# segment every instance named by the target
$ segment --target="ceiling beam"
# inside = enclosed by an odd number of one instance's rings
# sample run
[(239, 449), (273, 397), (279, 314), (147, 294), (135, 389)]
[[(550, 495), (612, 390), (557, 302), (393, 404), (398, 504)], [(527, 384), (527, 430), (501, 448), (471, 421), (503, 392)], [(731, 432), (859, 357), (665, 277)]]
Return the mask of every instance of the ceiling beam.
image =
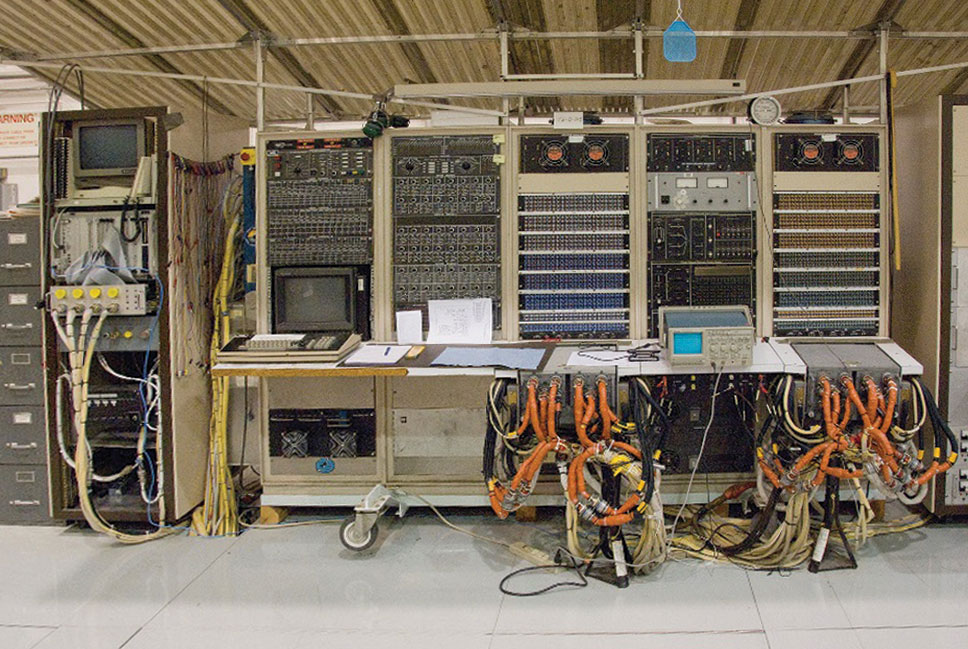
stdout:
[[(878, 43), (877, 39), (870, 39), (858, 41), (840, 69), (837, 79), (842, 80), (856, 77), (864, 62), (875, 49)], [(906, 0), (884, 0), (877, 12), (870, 27), (874, 29), (883, 24), (892, 22), (904, 5)], [(822, 110), (828, 110), (834, 107), (843, 95), (840, 87), (830, 89), (821, 104)]]
[[(736, 78), (747, 42), (745, 38), (732, 38), (729, 42), (719, 78), (726, 79)], [(760, 0), (742, 0), (735, 21), (734, 31), (746, 31), (751, 29), (761, 4)]]
[[(68, 4), (120, 40), (129, 48), (142, 48), (146, 47), (144, 42), (128, 30), (85, 0), (67, 0)], [(236, 115), (226, 105), (215, 99), (198, 84), (192, 81), (177, 81), (201, 99), (207, 102), (210, 107), (217, 112), (229, 115)], [(182, 74), (180, 70), (158, 54), (149, 54), (144, 57), (155, 68), (165, 73)]]
[[(497, 24), (503, 23), (509, 28), (523, 28), (531, 32), (546, 32), (547, 26), (542, 0), (488, 0), (488, 10), (493, 21)], [(542, 73), (555, 73), (555, 68), (550, 44), (547, 40), (515, 39), (513, 29), (509, 34), (509, 65), (511, 74)], [(534, 108), (550, 110), (555, 101), (549, 98), (527, 98)]]
[[(739, 69), (747, 43), (747, 39), (741, 38), (731, 38), (724, 58), (719, 79), (735, 79), (739, 73)], [(760, 0), (742, 0), (738, 10), (734, 26), (734, 31), (746, 31), (751, 29), (753, 25), (760, 6)], [(721, 105), (713, 108), (713, 112), (722, 112), (727, 106)]]
[[(323, 86), (298, 60), (289, 49), (271, 46), (271, 37), (266, 47), (270, 53), (301, 86), (316, 88)], [(218, 0), (219, 4), (250, 34), (271, 35), (267, 25), (245, 4), (244, 0)], [(331, 116), (335, 117), (342, 113), (338, 104), (330, 98), (322, 96), (315, 96), (315, 101), (321, 108)]]
[[(412, 81), (422, 83), (437, 83), (438, 79), (431, 68), (430, 64), (417, 43), (407, 42), (399, 44), (418, 78)], [(393, 0), (374, 0), (374, 4), (386, 27), (392, 33), (398, 35), (407, 35), (411, 33), (405, 20)]]
[[(634, 42), (628, 39), (619, 40), (601, 39), (598, 45), (600, 63), (599, 71), (606, 74), (619, 73), (635, 73)], [(634, 23), (642, 3), (637, 0), (596, 0), (597, 25), (598, 31), (606, 31), (610, 29)], [(611, 111), (628, 111), (631, 107), (631, 100), (627, 97), (608, 97), (603, 99), (602, 108)]]
[(942, 88), (939, 94), (944, 95), (957, 94), (968, 80), (968, 68), (965, 68), (952, 78), (952, 80)]

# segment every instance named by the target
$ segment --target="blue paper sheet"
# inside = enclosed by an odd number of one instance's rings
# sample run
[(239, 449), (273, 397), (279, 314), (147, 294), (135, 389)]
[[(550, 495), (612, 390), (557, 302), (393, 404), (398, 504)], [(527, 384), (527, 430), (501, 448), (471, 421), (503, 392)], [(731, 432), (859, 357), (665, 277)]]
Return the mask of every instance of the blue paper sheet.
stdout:
[(512, 369), (537, 370), (546, 350), (539, 348), (478, 347), (446, 347), (430, 365), (437, 366), (487, 367), (504, 367)]

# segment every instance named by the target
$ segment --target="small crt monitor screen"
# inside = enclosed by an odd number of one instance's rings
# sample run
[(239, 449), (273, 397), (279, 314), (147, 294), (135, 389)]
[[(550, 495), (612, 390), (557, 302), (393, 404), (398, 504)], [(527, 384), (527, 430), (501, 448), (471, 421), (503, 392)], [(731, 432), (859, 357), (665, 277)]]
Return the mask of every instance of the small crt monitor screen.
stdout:
[(138, 126), (134, 124), (106, 124), (106, 125), (79, 126), (78, 147), (78, 163), (81, 170), (113, 170), (129, 168), (137, 168), (139, 160)]
[(702, 332), (674, 332), (673, 337), (672, 352), (676, 355), (698, 355), (702, 353)]
[(285, 320), (288, 325), (296, 327), (300, 324), (327, 323), (349, 323), (352, 318), (348, 296), (347, 276), (333, 276), (321, 276), (287, 277), (283, 283), (283, 298), (285, 306)]

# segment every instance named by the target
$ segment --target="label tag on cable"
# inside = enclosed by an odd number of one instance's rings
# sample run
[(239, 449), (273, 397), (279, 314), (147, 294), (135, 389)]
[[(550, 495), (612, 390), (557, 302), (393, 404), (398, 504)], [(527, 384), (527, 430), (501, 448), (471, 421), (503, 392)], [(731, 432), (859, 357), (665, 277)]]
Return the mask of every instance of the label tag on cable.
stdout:
[(829, 528), (822, 527), (819, 531), (812, 557), (813, 562), (820, 562), (823, 558), (827, 544), (830, 532)]

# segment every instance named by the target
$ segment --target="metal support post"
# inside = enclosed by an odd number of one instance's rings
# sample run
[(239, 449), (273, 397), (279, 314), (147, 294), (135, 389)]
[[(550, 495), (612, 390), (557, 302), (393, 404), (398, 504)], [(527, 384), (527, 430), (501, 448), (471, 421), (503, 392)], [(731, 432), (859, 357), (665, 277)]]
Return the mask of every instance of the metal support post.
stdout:
[(501, 78), (502, 80), (507, 78), (509, 73), (509, 51), (507, 25), (502, 24), (499, 29), (501, 64)]
[(634, 31), (635, 68), (635, 78), (640, 79), (644, 77), (644, 59), (643, 55), (644, 51), (644, 44), (641, 20), (637, 20), (635, 24)]
[(879, 33), (879, 70), (881, 77), (879, 85), (880, 89), (880, 99), (879, 103), (880, 109), (880, 124), (886, 124), (888, 120), (887, 109), (888, 111), (887, 102), (888, 82), (886, 77), (888, 69), (888, 44), (889, 36), (888, 25), (881, 25), (881, 29)]
[(314, 111), (315, 105), (314, 96), (307, 93), (306, 97), (307, 101), (307, 111), (306, 130), (314, 130), (315, 126), (315, 116)]
[(849, 104), (850, 86), (846, 84), (843, 88), (842, 111), (842, 121), (845, 125), (849, 123)]
[(256, 67), (256, 81), (258, 85), (256, 87), (256, 127), (259, 132), (263, 131), (265, 127), (265, 87), (261, 84), (264, 84), (264, 51), (262, 38), (260, 37), (254, 40), (253, 44)]

